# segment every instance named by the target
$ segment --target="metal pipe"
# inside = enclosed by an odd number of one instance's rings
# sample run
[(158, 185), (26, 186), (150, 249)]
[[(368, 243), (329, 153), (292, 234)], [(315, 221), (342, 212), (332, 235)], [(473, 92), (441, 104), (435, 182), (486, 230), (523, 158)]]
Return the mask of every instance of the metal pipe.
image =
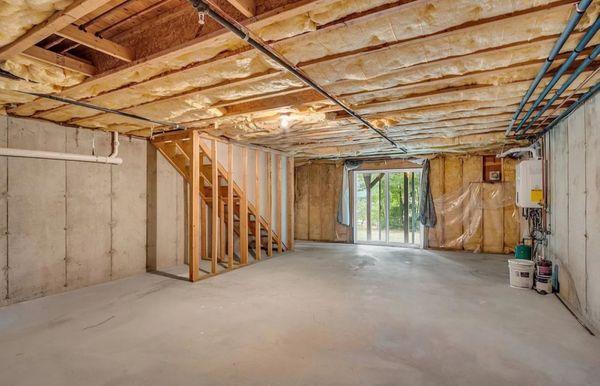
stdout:
[[(536, 100), (527, 113), (522, 119), (515, 132), (518, 133), (537, 107), (542, 103), (545, 98), (579, 55), (586, 47), (590, 40), (593, 38), (600, 28), (600, 16), (587, 31), (568, 58), (554, 75), (550, 82), (546, 85)], [(524, 131), (525, 131), (542, 115), (539, 113), (529, 124)]]
[(121, 165), (123, 162), (122, 158), (118, 158), (118, 148), (119, 146), (118, 133), (115, 132), (111, 133), (112, 139), (112, 150), (110, 156), (101, 156), (67, 153), (44, 151), (8, 148), (0, 148), (0, 156), (42, 159), (73, 161), (96, 163), (101, 163), (115, 165)]
[[(525, 133), (533, 124), (538, 119), (551, 107), (562, 94), (573, 82), (600, 54), (600, 45), (597, 45), (593, 51), (568, 78), (561, 87), (557, 90), (555, 94), (546, 104), (536, 115), (532, 121), (524, 128), (523, 133)], [(516, 132), (518, 133), (519, 129), (517, 128)], [(521, 124), (525, 123), (523, 121)]]
[(550, 130), (555, 126), (562, 120), (570, 114), (589, 99), (597, 92), (600, 90), (600, 80), (591, 88), (587, 92), (580, 96), (580, 98), (556, 118), (547, 126), (544, 129), (544, 130), (537, 134), (536, 139), (542, 136)]
[[(209, 4), (203, 0), (188, 0), (196, 10), (200, 13), (206, 14), (240, 38), (287, 70), (324, 97), (343, 109), (347, 113), (354, 118), (386, 140), (395, 147), (406, 153), (406, 149), (398, 144), (384, 133), (375, 127), (360, 115), (354, 111), (313, 81), (300, 69), (289, 62), (282, 56), (271, 48), (258, 37), (250, 36), (250, 31), (245, 27), (223, 14), (221, 10), (216, 11), (213, 5)], [(588, 2), (588, 0), (582, 0), (582, 2)]]
[(580, 20), (592, 1), (593, 0), (581, 0), (576, 6), (576, 12), (571, 17), (562, 33), (557, 40), (545, 62), (541, 69), (539, 71), (524, 97), (523, 98), (508, 127), (505, 134), (508, 135), (512, 129), (521, 112), (535, 90), (550, 67), (555, 58), (558, 54)]

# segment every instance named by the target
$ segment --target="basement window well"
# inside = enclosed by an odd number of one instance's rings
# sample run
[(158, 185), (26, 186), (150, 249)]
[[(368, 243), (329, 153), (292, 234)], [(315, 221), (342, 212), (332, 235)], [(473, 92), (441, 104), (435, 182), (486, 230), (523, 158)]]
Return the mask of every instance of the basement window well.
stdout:
[(419, 170), (371, 170), (354, 172), (354, 237), (355, 243), (420, 247), (423, 239), (421, 226), (418, 220), (419, 190), (421, 174)]

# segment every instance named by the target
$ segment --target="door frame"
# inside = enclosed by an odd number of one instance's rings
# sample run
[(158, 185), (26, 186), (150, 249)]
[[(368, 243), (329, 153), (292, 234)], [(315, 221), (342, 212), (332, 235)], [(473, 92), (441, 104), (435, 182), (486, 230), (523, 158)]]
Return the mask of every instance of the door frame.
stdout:
[[(424, 227), (419, 222), (419, 233), (420, 235), (418, 244), (395, 242), (389, 242), (389, 212), (390, 208), (389, 175), (391, 173), (417, 173), (421, 174), (422, 170), (418, 168), (403, 168), (401, 169), (369, 169), (352, 171), (352, 190), (353, 190), (351, 207), (352, 213), (351, 212), (353, 232), (353, 240), (354, 244), (365, 245), (370, 245), (389, 246), (422, 249), (424, 244)], [(356, 213), (357, 194), (358, 190), (357, 187), (359, 174), (380, 174), (385, 173), (385, 223), (386, 227), (385, 234), (385, 241), (371, 241), (365, 240), (359, 241), (357, 237), (357, 218)]]

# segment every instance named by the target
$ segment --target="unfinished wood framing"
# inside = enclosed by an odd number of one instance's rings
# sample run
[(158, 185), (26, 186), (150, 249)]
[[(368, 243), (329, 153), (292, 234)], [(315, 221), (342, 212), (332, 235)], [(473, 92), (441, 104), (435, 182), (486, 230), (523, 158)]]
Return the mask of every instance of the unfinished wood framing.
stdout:
[[(276, 215), (277, 217), (276, 222), (277, 226), (276, 227), (278, 231), (281, 235), (282, 229), (283, 218), (282, 213), (282, 157), (278, 153), (276, 156)], [(279, 238), (277, 244), (277, 248), (279, 253), (283, 252), (283, 244), (281, 238)]]
[(216, 139), (211, 141), (211, 177), (212, 175), (211, 184), (212, 188), (211, 205), (211, 273), (215, 274), (217, 271), (218, 254), (219, 242), (219, 220), (218, 216), (219, 210), (219, 190), (220, 188), (217, 156), (218, 152)]
[(241, 188), (242, 192), (240, 198), (240, 242), (241, 264), (248, 264), (248, 211), (247, 184), (248, 176), (247, 178), (248, 170), (248, 152), (247, 148), (242, 148), (242, 179)]
[(272, 155), (271, 151), (266, 153), (267, 161), (267, 169), (266, 184), (268, 188), (267, 191), (267, 219), (268, 225), (266, 230), (267, 232), (267, 255), (272, 257), (273, 251), (273, 245), (272, 222), (272, 202), (273, 204), (272, 195), (272, 159)]
[(233, 181), (233, 146), (230, 142), (227, 146), (228, 150), (228, 157), (227, 180), (228, 181), (227, 188), (227, 204), (228, 202), (227, 211), (227, 250), (228, 268), (233, 268), (234, 252), (234, 208), (236, 204), (234, 202), (234, 197), (233, 184), (228, 182)]
[(255, 243), (254, 247), (255, 251), (255, 259), (260, 261), (261, 257), (261, 223), (259, 218), (260, 214), (260, 191), (261, 193), (260, 184), (260, 155), (259, 151), (255, 150), (254, 165), (255, 163), (255, 190), (254, 194), (255, 202), (254, 204), (255, 208), (255, 217), (254, 222), (255, 230), (254, 228)]
[(119, 44), (113, 42), (109, 40), (101, 38), (95, 35), (82, 30), (73, 25), (68, 25), (68, 26), (56, 32), (57, 35), (86, 46), (103, 53), (127, 62), (130, 62), (134, 60), (134, 54), (132, 50)]
[[(273, 231), (272, 219), (260, 215), (260, 204), (262, 195), (271, 190), (271, 186), (262, 186), (260, 176), (269, 174), (269, 163), (262, 169), (261, 157), (270, 158), (273, 151), (257, 147), (253, 147), (254, 157), (248, 157), (248, 147), (239, 144), (225, 143), (227, 150), (226, 165), (217, 161), (221, 158), (219, 148), (222, 141), (213, 137), (202, 135), (195, 131), (182, 134), (166, 134), (152, 138), (152, 143), (188, 183), (189, 191), (188, 199), (189, 245), (189, 261), (197, 265), (190, 269), (190, 280), (194, 281), (204, 277), (217, 274), (249, 263), (248, 258), (249, 247), (254, 249), (255, 261), (261, 260), (263, 248), (268, 255), (268, 245), (261, 242), (262, 230), (270, 229), (271, 241), (277, 244), (281, 252), (288, 249), (283, 246), (280, 232)], [(249, 175), (255, 182), (254, 201), (250, 202), (247, 193)], [(239, 237), (239, 260), (236, 261), (234, 245), (235, 236)], [(206, 272), (199, 263), (203, 260), (210, 261), (210, 266)], [(242, 161), (237, 166), (233, 163), (237, 152)], [(276, 218), (281, 218), (282, 208), (280, 203), (277, 208)], [(254, 236), (256, 243), (249, 246), (249, 236)], [(240, 174), (235, 177), (234, 168)], [(282, 156), (277, 153), (278, 163)], [(210, 255), (207, 250), (210, 244)]]
[(200, 186), (200, 169), (199, 136), (197, 132), (191, 132), (191, 146), (192, 150), (190, 160), (189, 174), (187, 179), (189, 188), (188, 191), (188, 223), (190, 228), (188, 233), (189, 251), (188, 261), (189, 267), (189, 280), (193, 282), (198, 280), (199, 276), (199, 250), (198, 246), (199, 240), (199, 226)]

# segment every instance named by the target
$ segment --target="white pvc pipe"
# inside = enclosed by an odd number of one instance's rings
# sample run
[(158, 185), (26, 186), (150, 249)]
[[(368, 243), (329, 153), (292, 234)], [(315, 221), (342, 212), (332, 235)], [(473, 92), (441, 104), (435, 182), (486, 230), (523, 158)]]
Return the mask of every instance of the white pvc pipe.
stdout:
[(113, 133), (112, 138), (112, 153), (108, 156), (101, 156), (67, 153), (44, 151), (8, 148), (0, 148), (0, 156), (29, 158), (59, 160), (109, 164), (118, 165), (122, 164), (123, 160), (117, 156), (119, 143), (117, 133)]
[(531, 147), (514, 148), (506, 151), (496, 156), (498, 158), (503, 158), (511, 154), (519, 153), (524, 152), (531, 152), (533, 160), (534, 159), (539, 159), (539, 152), (537, 148), (533, 146), (529, 146)]

